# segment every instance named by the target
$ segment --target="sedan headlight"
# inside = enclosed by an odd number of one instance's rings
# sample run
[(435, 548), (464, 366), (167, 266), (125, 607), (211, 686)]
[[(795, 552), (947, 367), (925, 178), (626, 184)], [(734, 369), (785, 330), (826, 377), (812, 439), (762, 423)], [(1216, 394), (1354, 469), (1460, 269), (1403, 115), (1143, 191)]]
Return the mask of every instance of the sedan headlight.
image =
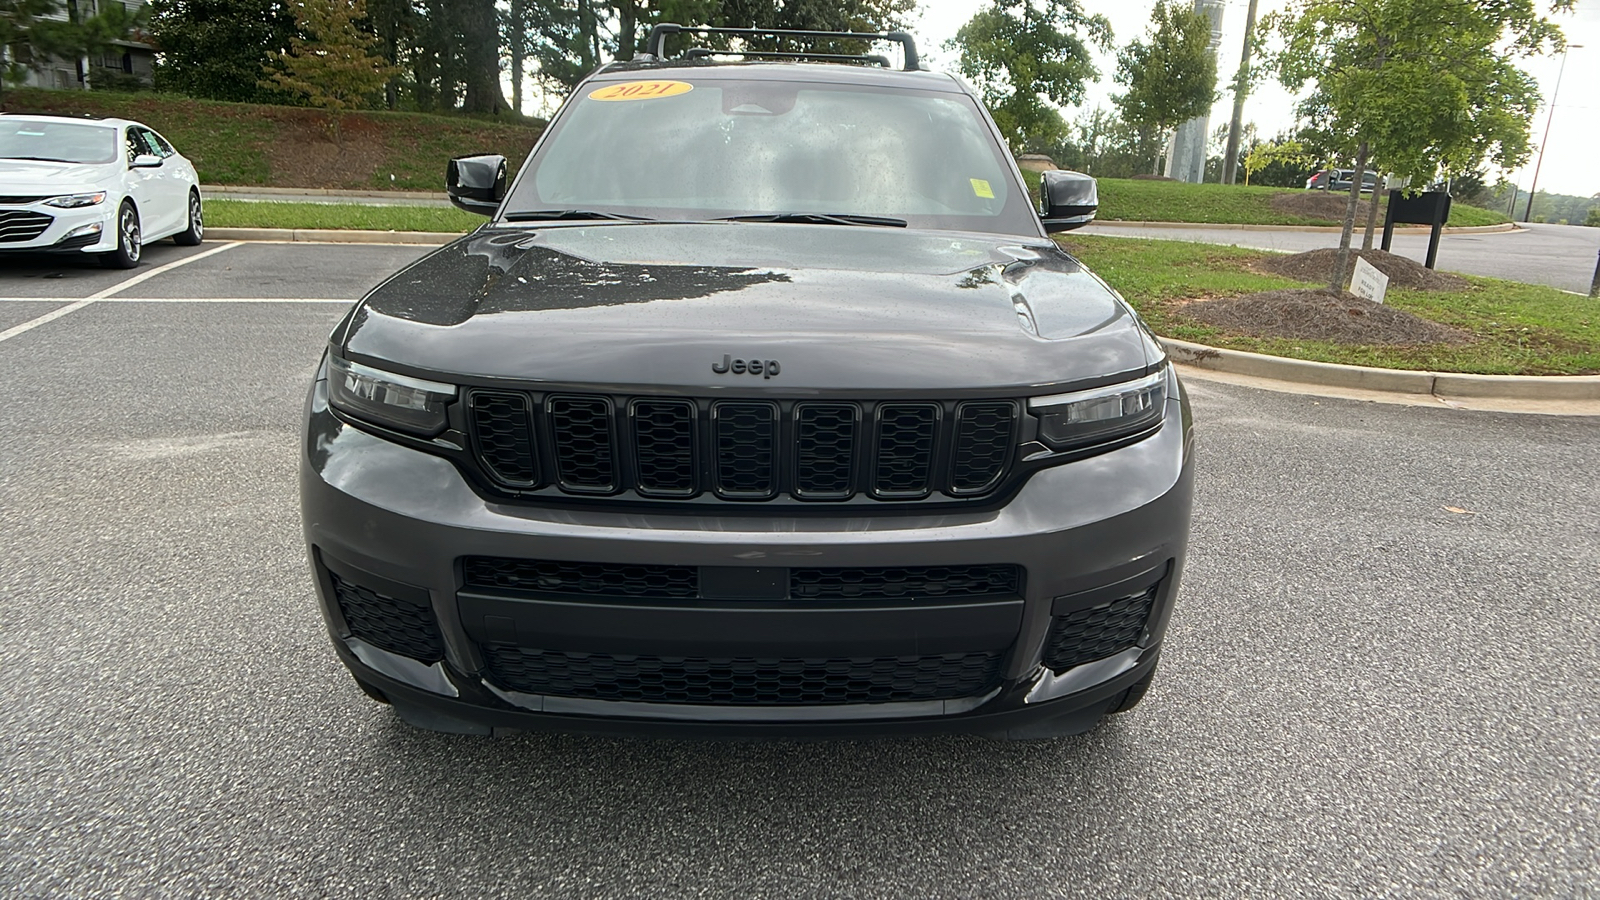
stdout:
[(1160, 421), (1165, 403), (1168, 374), (1164, 366), (1158, 371), (1133, 381), (1082, 391), (1029, 399), (1030, 410), (1040, 419), (1039, 440), (1055, 451), (1064, 451), (1106, 442), (1138, 433), (1150, 428)]
[(68, 209), (98, 205), (106, 200), (107, 192), (99, 192), (57, 196), (44, 201), (44, 205)]
[(383, 371), (329, 355), (329, 398), (331, 405), (348, 415), (394, 429), (424, 436), (437, 435), (447, 424), (446, 406), (456, 397), (457, 390), (455, 386)]

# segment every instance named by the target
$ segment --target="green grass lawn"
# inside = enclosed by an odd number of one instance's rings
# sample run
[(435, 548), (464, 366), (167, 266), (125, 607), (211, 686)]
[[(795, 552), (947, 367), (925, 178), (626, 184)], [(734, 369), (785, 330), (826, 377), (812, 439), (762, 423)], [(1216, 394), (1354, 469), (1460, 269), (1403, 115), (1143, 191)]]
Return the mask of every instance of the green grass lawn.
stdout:
[(231, 227), (305, 229), (336, 229), (465, 233), (488, 221), (486, 217), (467, 213), (452, 207), (386, 206), (275, 202), (262, 202), (208, 198), (205, 203), (207, 225), (211, 227)]
[(21, 88), (6, 91), (5, 108), (12, 113), (50, 112), (130, 118), (158, 130), (195, 164), (203, 183), (276, 187), (442, 190), (446, 162), (452, 156), (494, 152), (508, 158), (513, 175), (544, 128), (542, 121), (511, 116), (499, 118), (378, 111), (348, 113), (342, 120), (343, 147), (334, 141), (326, 113), (308, 108), (200, 100), (154, 92), (122, 93)]
[[(1103, 220), (1178, 222), (1204, 224), (1305, 225), (1328, 226), (1341, 224), (1337, 219), (1286, 214), (1273, 208), (1272, 199), (1275, 195), (1305, 193), (1292, 189), (1238, 185), (1196, 184), (1163, 181), (1107, 178), (1098, 180), (1100, 205), (1097, 218)], [(1503, 214), (1454, 202), (1448, 224), (1458, 226), (1491, 225), (1509, 221)], [(1037, 177), (1030, 177), (1030, 191), (1037, 192)], [(1364, 219), (1358, 219), (1357, 228), (1364, 227)]]
[(1183, 318), (1177, 301), (1234, 296), (1282, 288), (1302, 288), (1314, 285), (1250, 271), (1250, 263), (1270, 255), (1259, 251), (1184, 242), (1069, 235), (1062, 242), (1123, 295), (1157, 332), (1165, 336), (1222, 347), (1317, 361), (1407, 369), (1490, 374), (1600, 374), (1600, 306), (1593, 300), (1543, 286), (1464, 275), (1473, 286), (1466, 291), (1442, 292), (1390, 289), (1385, 303), (1424, 318), (1471, 332), (1478, 339), (1466, 345), (1359, 346), (1300, 340), (1266, 339), (1229, 333)]

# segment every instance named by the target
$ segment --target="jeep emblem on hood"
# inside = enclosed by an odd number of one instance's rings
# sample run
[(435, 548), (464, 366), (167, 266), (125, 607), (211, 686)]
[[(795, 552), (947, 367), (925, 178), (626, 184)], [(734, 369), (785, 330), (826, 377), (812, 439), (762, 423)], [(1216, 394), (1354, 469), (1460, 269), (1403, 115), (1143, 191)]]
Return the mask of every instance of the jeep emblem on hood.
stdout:
[(720, 362), (713, 362), (712, 371), (718, 375), (724, 373), (762, 375), (764, 379), (769, 379), (778, 375), (782, 368), (777, 360), (743, 359), (734, 359), (729, 355), (725, 355)]

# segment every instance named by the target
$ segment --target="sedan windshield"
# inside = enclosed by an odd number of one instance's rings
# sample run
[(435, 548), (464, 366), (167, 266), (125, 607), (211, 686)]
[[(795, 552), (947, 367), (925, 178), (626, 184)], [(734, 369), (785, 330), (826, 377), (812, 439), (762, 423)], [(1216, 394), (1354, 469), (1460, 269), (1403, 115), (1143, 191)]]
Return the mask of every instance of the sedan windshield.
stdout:
[(507, 219), (533, 218), (532, 212), (581, 210), (659, 219), (737, 219), (748, 221), (927, 228), (1025, 234), (1036, 234), (1027, 195), (1014, 184), (1009, 161), (969, 97), (957, 93), (794, 81), (691, 79), (593, 83), (563, 111), (506, 205)]
[(116, 144), (117, 130), (112, 126), (68, 122), (8, 121), (0, 118), (0, 158), (42, 160), (76, 163), (105, 164), (117, 160)]

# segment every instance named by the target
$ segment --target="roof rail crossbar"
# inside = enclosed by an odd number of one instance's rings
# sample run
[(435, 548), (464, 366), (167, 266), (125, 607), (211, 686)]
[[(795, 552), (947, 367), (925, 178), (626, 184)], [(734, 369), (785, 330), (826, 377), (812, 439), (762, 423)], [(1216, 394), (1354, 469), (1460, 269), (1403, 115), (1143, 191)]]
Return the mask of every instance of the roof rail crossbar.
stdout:
[(752, 51), (719, 50), (698, 47), (688, 49), (683, 56), (687, 59), (701, 59), (717, 56), (739, 56), (749, 58), (795, 59), (820, 60), (838, 62), (862, 62), (889, 68), (893, 65), (886, 56), (879, 54), (856, 55), (804, 52)]
[[(646, 44), (646, 52), (659, 59), (664, 57), (666, 37), (673, 34), (724, 35), (747, 37), (764, 37), (826, 39), (879, 40), (900, 43), (903, 49), (905, 71), (915, 71), (921, 67), (914, 40), (910, 34), (900, 31), (873, 33), (861, 32), (742, 28), (698, 26), (685, 26), (673, 23), (658, 23), (651, 29)], [(799, 54), (811, 58), (823, 58), (818, 54)]]

